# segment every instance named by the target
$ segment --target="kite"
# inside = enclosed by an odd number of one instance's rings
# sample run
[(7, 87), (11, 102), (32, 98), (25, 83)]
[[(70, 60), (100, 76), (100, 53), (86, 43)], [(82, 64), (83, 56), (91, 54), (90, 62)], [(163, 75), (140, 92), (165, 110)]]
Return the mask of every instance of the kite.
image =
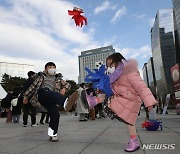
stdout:
[(73, 17), (71, 18), (74, 19), (76, 26), (80, 27), (78, 26), (82, 27), (84, 24), (87, 25), (87, 18), (81, 15), (81, 13), (84, 13), (83, 9), (75, 7), (74, 6), (73, 10), (68, 10), (68, 14)]

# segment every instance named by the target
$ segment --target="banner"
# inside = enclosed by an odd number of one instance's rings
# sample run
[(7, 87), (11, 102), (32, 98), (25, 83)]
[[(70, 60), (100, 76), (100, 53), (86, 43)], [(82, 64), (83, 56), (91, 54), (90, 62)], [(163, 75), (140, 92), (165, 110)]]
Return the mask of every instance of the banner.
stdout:
[(171, 68), (171, 73), (174, 85), (175, 97), (177, 105), (179, 102), (180, 104), (180, 69), (179, 64), (177, 64), (172, 67)]
[(176, 91), (180, 91), (180, 69), (178, 64), (177, 64), (172, 67), (171, 68), (171, 73), (174, 84), (174, 90)]

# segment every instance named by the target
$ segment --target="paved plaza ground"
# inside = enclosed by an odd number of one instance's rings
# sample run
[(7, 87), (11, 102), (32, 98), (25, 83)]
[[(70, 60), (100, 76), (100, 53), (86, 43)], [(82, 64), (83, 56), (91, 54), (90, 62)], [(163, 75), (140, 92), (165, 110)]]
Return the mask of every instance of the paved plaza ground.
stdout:
[[(79, 122), (78, 117), (73, 114), (62, 114), (59, 127), (59, 142), (51, 142), (48, 140), (47, 131), (48, 125), (39, 125), (36, 127), (32, 127), (28, 123), (28, 127), (22, 127), (22, 115), (21, 118), (21, 122), (18, 124), (9, 123), (5, 123), (6, 118), (0, 118), (0, 154), (124, 154), (124, 147), (127, 142), (129, 137), (127, 130), (126, 125), (116, 120), (105, 119), (89, 120), (86, 122)], [(139, 154), (180, 154), (180, 115), (176, 115), (175, 110), (170, 110), (168, 114), (163, 116), (158, 114), (158, 118), (162, 120), (163, 124), (163, 131), (154, 131), (156, 132), (147, 131), (143, 128), (141, 128), (141, 124), (145, 119), (145, 114), (143, 111), (139, 117), (138, 116), (137, 127), (138, 137), (140, 141), (141, 147), (138, 151), (132, 153)], [(156, 149), (157, 150), (149, 149), (142, 149), (143, 144), (175, 144), (175, 149), (164, 150)], [(39, 122), (40, 115), (38, 113), (37, 117)]]

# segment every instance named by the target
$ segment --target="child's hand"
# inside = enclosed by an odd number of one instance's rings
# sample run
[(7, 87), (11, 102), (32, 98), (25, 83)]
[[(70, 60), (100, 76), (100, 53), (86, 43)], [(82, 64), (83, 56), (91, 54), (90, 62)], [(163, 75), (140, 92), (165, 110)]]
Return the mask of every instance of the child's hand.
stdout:
[(148, 111), (150, 111), (153, 107), (154, 106), (148, 106)]

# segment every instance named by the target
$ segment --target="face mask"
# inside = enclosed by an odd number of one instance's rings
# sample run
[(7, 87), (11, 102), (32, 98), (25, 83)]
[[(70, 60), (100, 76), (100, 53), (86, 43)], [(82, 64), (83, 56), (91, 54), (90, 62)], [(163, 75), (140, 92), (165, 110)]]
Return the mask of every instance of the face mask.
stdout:
[(55, 68), (52, 68), (48, 69), (48, 74), (51, 75), (55, 75), (56, 71), (56, 69)]
[(115, 67), (108, 67), (107, 70), (107, 74), (111, 74), (115, 71)]

